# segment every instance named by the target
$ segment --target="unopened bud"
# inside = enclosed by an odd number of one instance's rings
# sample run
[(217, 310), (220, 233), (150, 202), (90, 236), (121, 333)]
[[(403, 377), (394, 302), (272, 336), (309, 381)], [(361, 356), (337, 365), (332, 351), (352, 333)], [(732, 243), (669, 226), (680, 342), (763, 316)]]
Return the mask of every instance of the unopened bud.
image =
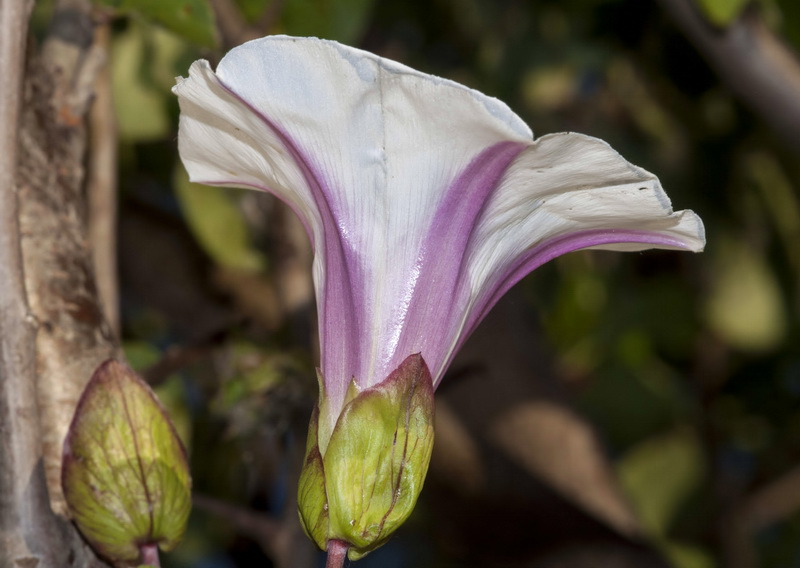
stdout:
[(115, 562), (144, 562), (151, 565), (147, 557), (156, 554), (155, 545), (167, 552), (177, 546), (185, 529), (191, 506), (191, 482), (185, 451), (164, 410), (149, 387), (127, 366), (112, 360), (106, 362), (95, 371), (78, 404), (64, 444), (62, 483), (66, 499), (75, 522), (85, 537), (100, 554)]
[(393, 533), (410, 515), (421, 491), (432, 451), (434, 407), (432, 378), (420, 354), (409, 357), (382, 382), (361, 392), (351, 390), (327, 444), (319, 444), (319, 410), (315, 408), (310, 427), (306, 460), (301, 476), (298, 500), (301, 520), (308, 535), (320, 548), (325, 549), (329, 540), (344, 541), (349, 547), (348, 558), (357, 560), (386, 542)]

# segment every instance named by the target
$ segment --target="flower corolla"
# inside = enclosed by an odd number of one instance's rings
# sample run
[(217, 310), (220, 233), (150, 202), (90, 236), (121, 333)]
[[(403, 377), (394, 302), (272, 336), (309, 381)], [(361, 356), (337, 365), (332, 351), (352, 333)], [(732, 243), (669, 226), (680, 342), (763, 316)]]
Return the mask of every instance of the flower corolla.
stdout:
[[(367, 52), (320, 39), (273, 36), (247, 43), (230, 51), (213, 71), (207, 61), (197, 61), (175, 88), (181, 107), (179, 150), (192, 181), (210, 185), (246, 187), (270, 192), (287, 203), (302, 220), (315, 252), (313, 270), (319, 320), (321, 400), (313, 422), (309, 448), (314, 476), (303, 478), (318, 507), (306, 506), (305, 527), (320, 547), (332, 540), (350, 544), (352, 559), (372, 549), (329, 519), (328, 504), (340, 501), (336, 489), (317, 480), (329, 463), (328, 446), (340, 448), (335, 430), (362, 393), (388, 392), (394, 402), (429, 404), (427, 394), (403, 395), (384, 383), (390, 378), (427, 393), (438, 385), (457, 350), (501, 296), (528, 273), (554, 257), (583, 248), (636, 251), (653, 248), (701, 251), (705, 243), (702, 222), (692, 211), (674, 212), (656, 176), (628, 162), (600, 139), (573, 133), (553, 134), (534, 139), (530, 128), (502, 102), (448, 80), (424, 74)], [(386, 527), (360, 526), (355, 514), (341, 522), (375, 534), (372, 542), (383, 542)], [(422, 428), (408, 434), (426, 442), (432, 433)], [(396, 480), (385, 487), (389, 494), (398, 494), (401, 483)], [(393, 417), (400, 421), (420, 418), (408, 413)], [(427, 458), (419, 458), (418, 471), (427, 468)], [(345, 451), (368, 451), (351, 445)], [(374, 478), (370, 489), (383, 482)]]

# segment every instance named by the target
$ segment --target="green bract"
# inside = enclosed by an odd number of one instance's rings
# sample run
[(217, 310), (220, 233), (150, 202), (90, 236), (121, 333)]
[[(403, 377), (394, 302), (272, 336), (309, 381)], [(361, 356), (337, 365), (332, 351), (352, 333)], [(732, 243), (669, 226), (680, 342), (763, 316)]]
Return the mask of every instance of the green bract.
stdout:
[(142, 545), (156, 544), (164, 551), (172, 550), (181, 539), (191, 507), (191, 481), (185, 451), (162, 407), (149, 387), (128, 367), (110, 359), (99, 367), (88, 384), (79, 402), (64, 445), (62, 483), (66, 499), (76, 523), (85, 537), (102, 555), (116, 562), (134, 562), (140, 559)]
[[(328, 540), (342, 540), (349, 545), (348, 558), (357, 560), (387, 541), (391, 534), (409, 517), (421, 490), (432, 452), (434, 407), (432, 378), (420, 354), (409, 356), (384, 382), (359, 392), (352, 385), (346, 403), (327, 442), (319, 437), (319, 408), (315, 409), (311, 419), (305, 464), (301, 473), (298, 501), (301, 521), (308, 536), (322, 549), (326, 549)], [(325, 405), (325, 393), (321, 386), (320, 406)]]

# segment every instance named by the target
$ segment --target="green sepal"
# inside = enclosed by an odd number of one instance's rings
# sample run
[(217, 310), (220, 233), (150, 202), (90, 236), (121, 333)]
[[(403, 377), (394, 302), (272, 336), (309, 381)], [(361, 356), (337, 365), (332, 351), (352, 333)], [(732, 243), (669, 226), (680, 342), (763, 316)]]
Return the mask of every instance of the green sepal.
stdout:
[(357, 560), (386, 542), (391, 535), (411, 514), (422, 487), (429, 463), (433, 444), (434, 403), (432, 377), (420, 354), (410, 356), (384, 381), (357, 394), (344, 408), (335, 426), (323, 458), (329, 518), (328, 539), (339, 539), (350, 544), (348, 558)]
[[(313, 428), (309, 426), (309, 436), (307, 444), (306, 453), (308, 454), (313, 445), (317, 445), (322, 456), (325, 451), (332, 432), (332, 428), (331, 421), (326, 418), (330, 416), (329, 400), (326, 394), (324, 379), (322, 375), (321, 370), (317, 367), (317, 377), (319, 389), (319, 396), (316, 408), (319, 411), (317, 415), (317, 422), (313, 424), (317, 431), (316, 436), (312, 441), (311, 436)], [(319, 424), (318, 416), (327, 417)], [(314, 417), (312, 416), (312, 422)]]
[(115, 562), (136, 562), (140, 557), (141, 547), (147, 544), (157, 544), (163, 551), (169, 551), (179, 543), (185, 529), (191, 506), (191, 482), (186, 453), (167, 415), (150, 388), (129, 367), (109, 359), (98, 368), (89, 382), (78, 404), (64, 444), (62, 475), (63, 490), (74, 520), (85, 537), (100, 554)]
[[(318, 444), (321, 455), (325, 454), (329, 442), (332, 434), (332, 425), (330, 420), (323, 420), (322, 424), (318, 423), (317, 427), (319, 428), (317, 437), (313, 442)], [(324, 379), (319, 369), (317, 369), (317, 376), (319, 388), (319, 398), (318, 403), (319, 413), (325, 417), (330, 416), (329, 401), (326, 395), (325, 390)], [(352, 378), (348, 386), (343, 404), (345, 407), (361, 392), (354, 378)], [(306, 452), (307, 454), (311, 447), (307, 445)]]
[(345, 394), (344, 406), (348, 405), (351, 402), (360, 394), (360, 390), (354, 378), (353, 378), (348, 386), (348, 388)]
[(298, 511), (302, 527), (306, 534), (320, 549), (325, 550), (328, 532), (328, 511), (323, 460), (317, 443), (319, 418), (319, 406), (315, 406), (310, 422), (305, 461), (300, 476), (298, 487)]

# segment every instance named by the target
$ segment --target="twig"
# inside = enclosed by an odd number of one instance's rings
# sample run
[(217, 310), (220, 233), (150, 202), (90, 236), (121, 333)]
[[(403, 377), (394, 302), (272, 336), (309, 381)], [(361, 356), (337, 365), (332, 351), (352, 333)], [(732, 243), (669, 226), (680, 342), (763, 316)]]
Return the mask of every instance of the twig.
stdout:
[(224, 330), (203, 340), (187, 345), (170, 347), (159, 361), (149, 367), (142, 372), (144, 379), (152, 386), (156, 386), (162, 383), (172, 374), (190, 365), (209, 357), (215, 348), (222, 344), (227, 334)]
[(787, 518), (800, 510), (800, 466), (796, 466), (775, 479), (768, 482), (748, 494), (738, 496), (737, 501), (719, 516), (718, 531), (720, 545), (724, 566), (731, 568), (756, 568), (759, 564), (756, 537), (758, 532)]
[(274, 0), (268, 4), (264, 11), (257, 19), (254, 25), (247, 24), (234, 0), (212, 0), (212, 4), (216, 17), (217, 22), (223, 41), (223, 46), (227, 49), (253, 39), (261, 37), (275, 26), (283, 10), (286, 0)]
[(267, 554), (274, 558), (276, 545), (282, 531), (281, 522), (268, 516), (264, 513), (259, 513), (243, 507), (200, 494), (194, 494), (193, 499), (193, 504), (196, 508), (222, 518), (231, 524), (238, 530), (250, 537), (260, 544)]
[(285, 449), (284, 460), (288, 464), (287, 477), (289, 482), (286, 488), (287, 500), (280, 518), (253, 511), (234, 504), (226, 503), (210, 497), (194, 494), (193, 502), (197, 508), (216, 515), (227, 520), (243, 533), (254, 539), (273, 562), (276, 568), (304, 568), (313, 564), (317, 553), (316, 549), (303, 533), (298, 519), (296, 496), (299, 472), (303, 462), (305, 448), (304, 437), (307, 413), (300, 422), (299, 416), (294, 416), (291, 427), (292, 435), (286, 437), (292, 441)]
[(797, 466), (777, 478), (762, 486), (745, 498), (739, 509), (739, 514), (750, 532), (754, 533), (780, 521), (785, 519), (800, 510), (800, 466)]
[(697, 10), (696, 4), (690, 0), (660, 0), (662, 5), (707, 60), (709, 64), (741, 99), (753, 109), (796, 150), (800, 150), (800, 63), (795, 53), (768, 29), (755, 10), (749, 13), (723, 30), (714, 29)]
[(727, 568), (758, 568), (759, 564), (756, 543), (742, 516), (734, 510), (724, 510), (720, 516), (716, 528), (721, 558), (721, 564)]
[(287, 0), (273, 0), (267, 7), (262, 15), (258, 19), (256, 25), (257, 29), (267, 32), (276, 24), (281, 14), (286, 1)]
[(223, 45), (228, 48), (238, 45), (247, 41), (261, 37), (259, 30), (249, 25), (245, 20), (238, 7), (233, 0), (212, 0), (212, 4), (216, 17), (217, 22), (223, 41)]
[[(4, 0), (0, 5), (0, 76), (4, 77), (0, 90), (0, 228), (0, 264), (3, 268), (3, 275), (0, 279), (0, 441), (0, 496), (0, 516), (5, 520), (0, 535), (0, 554), (3, 565), (19, 564), (29, 558), (38, 561), (47, 557), (47, 551), (35, 550), (38, 537), (53, 530), (47, 512), (42, 506), (47, 501), (43, 473), (37, 466), (41, 458), (35, 388), (34, 326), (27, 313), (27, 299), (24, 287), (17, 212), (18, 208), (15, 181), (18, 128), (28, 23), (32, 2)], [(44, 520), (45, 526), (36, 525)]]
[[(92, 247), (94, 271), (101, 303), (107, 321), (115, 334), (119, 333), (118, 281), (116, 256), (117, 184), (117, 131), (111, 89), (110, 63), (107, 58), (99, 71), (95, 85), (95, 96), (89, 117), (90, 133), (90, 152), (87, 176), (87, 190), (89, 206), (89, 237)], [(110, 24), (106, 23), (96, 28), (96, 42), (106, 54), (110, 53)]]

